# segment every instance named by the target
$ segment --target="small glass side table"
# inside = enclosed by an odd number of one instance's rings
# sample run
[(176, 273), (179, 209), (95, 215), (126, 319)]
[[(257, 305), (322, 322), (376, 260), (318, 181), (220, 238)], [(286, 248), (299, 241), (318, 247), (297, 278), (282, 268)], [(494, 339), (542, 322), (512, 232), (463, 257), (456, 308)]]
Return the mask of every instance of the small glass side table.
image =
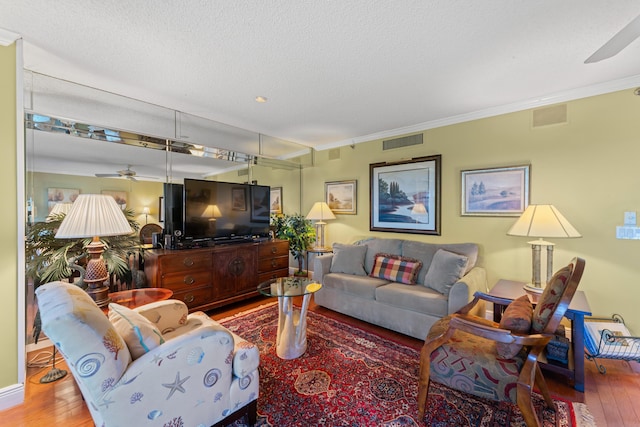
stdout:
[[(322, 285), (304, 277), (281, 277), (261, 283), (257, 289), (262, 295), (278, 298), (278, 322), (276, 348), (276, 354), (283, 359), (293, 359), (301, 356), (307, 349), (306, 326), (306, 316), (311, 295), (320, 289)], [(292, 297), (303, 296), (303, 302), (300, 310), (294, 307)]]

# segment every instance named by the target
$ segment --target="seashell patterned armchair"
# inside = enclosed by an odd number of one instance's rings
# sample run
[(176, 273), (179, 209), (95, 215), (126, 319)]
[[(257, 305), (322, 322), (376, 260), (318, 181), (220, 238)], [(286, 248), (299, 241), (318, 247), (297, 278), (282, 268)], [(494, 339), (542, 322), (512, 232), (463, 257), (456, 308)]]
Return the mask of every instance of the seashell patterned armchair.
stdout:
[(201, 312), (189, 314), (185, 304), (174, 299), (148, 304), (132, 310), (117, 304), (110, 304), (108, 317), (83, 290), (69, 283), (52, 282), (39, 287), (36, 292), (42, 320), (42, 329), (57, 347), (65, 359), (84, 397), (96, 426), (201, 426), (222, 425), (246, 415), (245, 421), (251, 425), (255, 424), (259, 381), (258, 373), (259, 355), (257, 347), (234, 334)]

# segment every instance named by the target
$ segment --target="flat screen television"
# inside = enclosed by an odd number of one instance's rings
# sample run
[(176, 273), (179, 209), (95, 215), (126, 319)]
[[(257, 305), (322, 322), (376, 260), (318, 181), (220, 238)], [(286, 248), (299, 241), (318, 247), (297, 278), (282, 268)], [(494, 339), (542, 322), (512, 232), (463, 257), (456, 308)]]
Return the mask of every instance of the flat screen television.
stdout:
[(270, 187), (266, 186), (191, 179), (185, 179), (183, 192), (184, 208), (184, 238), (201, 239), (211, 239), (217, 241), (222, 241), (255, 236), (262, 237), (268, 236), (269, 228)]

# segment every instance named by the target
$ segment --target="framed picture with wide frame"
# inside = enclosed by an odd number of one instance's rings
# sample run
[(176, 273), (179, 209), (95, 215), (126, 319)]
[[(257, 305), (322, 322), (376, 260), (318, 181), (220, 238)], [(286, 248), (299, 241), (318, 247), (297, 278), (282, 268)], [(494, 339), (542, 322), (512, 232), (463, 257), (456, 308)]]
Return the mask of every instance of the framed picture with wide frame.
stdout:
[(461, 171), (461, 216), (510, 216), (517, 217), (521, 215), (527, 207), (529, 202), (530, 165), (515, 166), (468, 170)]
[(390, 163), (380, 163), (370, 164), (370, 230), (377, 231), (440, 235), (441, 189), (441, 155), (435, 155)]
[(270, 214), (282, 214), (283, 212), (282, 189), (282, 187), (270, 187)]
[(339, 181), (325, 182), (325, 201), (334, 214), (346, 214), (353, 215), (357, 214), (357, 180), (345, 180), (343, 181)]

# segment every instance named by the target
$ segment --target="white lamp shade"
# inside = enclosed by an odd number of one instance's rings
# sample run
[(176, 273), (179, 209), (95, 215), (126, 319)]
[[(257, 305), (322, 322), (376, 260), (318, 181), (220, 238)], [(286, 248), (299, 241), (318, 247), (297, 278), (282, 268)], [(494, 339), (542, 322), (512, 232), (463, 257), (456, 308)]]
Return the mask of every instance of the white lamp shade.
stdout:
[(529, 205), (520, 217), (507, 233), (509, 235), (516, 236), (520, 236), (552, 238), (568, 238), (581, 237), (581, 235), (557, 209), (552, 205)]
[(72, 203), (58, 203), (53, 206), (53, 207), (46, 219), (45, 222), (51, 222), (53, 217), (57, 215), (65, 214), (66, 216), (70, 210), (72, 206)]
[(57, 238), (83, 238), (101, 236), (109, 236), (126, 235), (133, 232), (123, 212), (111, 195), (87, 194), (81, 194), (74, 202), (70, 210), (65, 217), (60, 226), (55, 236)]
[(142, 211), (142, 215), (143, 214), (147, 215), (150, 214), (150, 208), (148, 207), (143, 207)]
[(422, 203), (416, 203), (412, 208), (411, 213), (415, 215), (426, 215), (427, 213), (427, 211), (425, 205)]
[(327, 220), (331, 220), (336, 218), (335, 216), (329, 207), (325, 202), (315, 202), (305, 219), (322, 221)]

